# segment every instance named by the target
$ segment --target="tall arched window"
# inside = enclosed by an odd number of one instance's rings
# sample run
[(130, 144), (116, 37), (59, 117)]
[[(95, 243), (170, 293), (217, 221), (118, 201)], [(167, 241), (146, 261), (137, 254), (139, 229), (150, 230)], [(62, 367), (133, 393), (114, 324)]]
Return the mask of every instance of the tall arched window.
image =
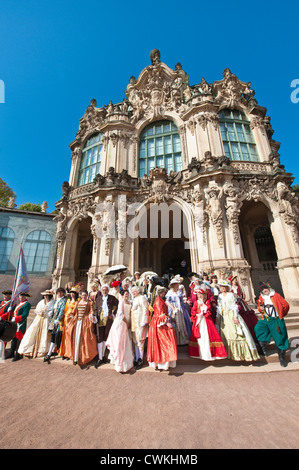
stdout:
[(141, 177), (150, 172), (150, 170), (156, 167), (162, 168), (166, 168), (168, 174), (171, 170), (178, 171), (182, 170), (181, 144), (180, 139), (176, 125), (170, 121), (158, 121), (147, 126), (140, 135), (139, 160), (139, 176)]
[(49, 258), (51, 243), (51, 237), (48, 232), (41, 230), (35, 230), (28, 234), (24, 244), (24, 250), (23, 248), (27, 268), (28, 272), (35, 273), (43, 273), (47, 271), (48, 262)]
[(95, 176), (99, 173), (100, 169), (101, 158), (102, 152), (102, 134), (100, 133), (93, 136), (88, 139), (83, 147), (78, 177), (78, 186), (80, 186), (92, 182)]
[(5, 272), (7, 270), (8, 264), (10, 257), (14, 241), (14, 233), (10, 228), (6, 227), (0, 227), (0, 270), (1, 272)]
[(240, 110), (234, 110), (224, 109), (219, 114), (219, 119), (220, 127), (225, 153), (231, 160), (254, 161), (259, 161), (259, 158), (254, 139), (250, 126), (250, 124), (245, 115)]

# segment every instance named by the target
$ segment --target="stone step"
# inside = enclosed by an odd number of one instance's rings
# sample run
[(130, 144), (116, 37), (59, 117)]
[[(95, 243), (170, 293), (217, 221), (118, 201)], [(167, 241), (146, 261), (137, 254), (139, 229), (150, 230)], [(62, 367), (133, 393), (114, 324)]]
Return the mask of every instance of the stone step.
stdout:
[[(266, 372), (286, 371), (293, 370), (299, 370), (299, 312), (291, 312), (285, 319), (286, 321), (289, 339), (290, 349), (286, 351), (286, 362), (289, 365), (285, 368), (280, 365), (276, 344), (272, 340), (267, 347), (269, 354), (267, 357), (261, 356), (259, 360), (253, 362), (237, 361), (233, 361), (228, 359), (209, 361), (205, 361), (188, 356), (188, 346), (178, 346), (178, 358), (176, 367), (167, 371), (161, 371), (165, 374), (175, 375), (190, 374), (212, 374)], [(146, 361), (144, 365), (140, 370), (136, 371), (138, 373), (160, 373), (149, 366)], [(57, 365), (62, 364), (72, 366), (72, 361), (64, 361), (57, 356), (52, 358), (51, 363)], [(99, 370), (109, 370), (114, 371), (114, 366), (108, 363), (100, 366)], [(92, 366), (96, 362), (94, 361), (86, 367), (96, 370)], [(298, 348), (298, 353), (294, 355), (293, 351)], [(43, 361), (43, 358), (36, 358), (37, 361)], [(30, 317), (33, 319), (34, 315)]]
[[(290, 312), (292, 313), (288, 313), (288, 314), (284, 319), (288, 330), (299, 329), (299, 312)], [(260, 316), (262, 315), (258, 314), (258, 318), (262, 317)]]

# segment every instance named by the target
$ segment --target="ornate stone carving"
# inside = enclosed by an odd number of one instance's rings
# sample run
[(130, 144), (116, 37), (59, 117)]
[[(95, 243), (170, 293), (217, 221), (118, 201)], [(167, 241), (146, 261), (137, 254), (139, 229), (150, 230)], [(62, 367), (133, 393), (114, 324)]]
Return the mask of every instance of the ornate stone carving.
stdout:
[(221, 168), (224, 166), (229, 166), (230, 164), (230, 160), (229, 158), (225, 156), (215, 157), (212, 155), (210, 151), (206, 151), (202, 160), (201, 159), (201, 164), (206, 168), (207, 168), (211, 167), (216, 169)]
[(280, 162), (279, 153), (277, 152), (272, 152), (269, 156), (269, 160), (271, 165), (272, 165), (274, 171), (276, 170), (280, 171), (284, 171), (285, 167), (283, 164), (282, 166)]
[(67, 199), (72, 188), (71, 187), (67, 181), (64, 181), (62, 185), (62, 199)]
[(61, 255), (61, 252), (63, 244), (66, 238), (66, 233), (68, 218), (67, 206), (63, 205), (60, 209), (59, 213), (52, 219), (57, 223), (56, 233), (57, 251), (57, 258), (59, 259)]
[(240, 242), (238, 225), (239, 221), (239, 216), (242, 203), (240, 199), (240, 192), (239, 188), (234, 185), (229, 183), (224, 186), (223, 190), (226, 197), (224, 203), (226, 210), (226, 214), (230, 230), (232, 231), (235, 244), (239, 244)]
[(207, 200), (207, 207), (206, 212), (212, 224), (215, 228), (217, 236), (218, 243), (220, 247), (223, 247), (223, 215), (222, 204), (223, 188), (219, 187), (215, 182), (211, 182), (211, 183), (207, 189), (205, 189), (205, 192)]
[(196, 118), (196, 120), (202, 128), (204, 130), (206, 130), (208, 122), (209, 123), (210, 122), (217, 131), (219, 123), (219, 118), (217, 114), (216, 113), (208, 112), (207, 112), (199, 114)]
[(124, 251), (125, 242), (127, 234), (127, 215), (126, 198), (124, 197), (119, 199), (118, 212), (118, 218), (116, 223), (117, 227), (118, 236), (119, 242), (119, 248), (121, 253), (125, 252)]
[(195, 175), (199, 173), (201, 168), (201, 162), (195, 157), (194, 156), (188, 166), (188, 170), (193, 174), (191, 176)]
[(258, 116), (257, 116), (253, 118), (252, 118), (250, 122), (250, 126), (252, 130), (253, 129), (257, 128), (261, 130), (262, 134), (265, 134), (265, 130), (264, 119)]
[(168, 185), (165, 180), (165, 179), (167, 175), (166, 169), (162, 168), (156, 168), (150, 171), (150, 177), (152, 180), (151, 190), (151, 194), (149, 200), (151, 202), (157, 203), (164, 202), (168, 199), (168, 189), (169, 189)]
[(276, 185), (275, 181), (267, 176), (260, 176), (256, 175), (250, 178), (235, 180), (241, 191), (243, 199), (249, 200), (260, 201), (266, 202), (268, 198), (274, 201), (278, 200), (277, 199), (277, 194)]
[(88, 197), (81, 198), (79, 199), (73, 200), (69, 202), (67, 214), (69, 218), (73, 218), (78, 220), (80, 221), (84, 219), (89, 217), (90, 215), (94, 213), (96, 207), (96, 203), (93, 197), (92, 196), (88, 196)]
[(208, 215), (205, 209), (205, 201), (204, 194), (201, 188), (197, 188), (191, 192), (191, 200), (194, 216), (195, 223), (197, 227), (202, 234), (203, 238), (203, 242), (206, 246), (207, 240), (207, 231)]
[(103, 108), (97, 108), (97, 103), (95, 99), (92, 99), (89, 106), (87, 108), (84, 115), (80, 120), (79, 129), (76, 135), (76, 140), (83, 142), (89, 134), (95, 132), (101, 125), (106, 116), (107, 111)]
[(253, 104), (252, 101), (254, 93), (250, 88), (251, 84), (250, 82), (246, 83), (239, 80), (230, 70), (231, 69), (226, 68), (223, 73), (223, 80), (214, 82), (213, 87), (213, 92), (215, 96), (215, 101), (220, 103), (220, 109), (227, 107), (232, 109), (241, 105), (246, 106), (250, 103)]
[(166, 111), (177, 109), (183, 105), (183, 93), (188, 83), (188, 75), (182, 69), (181, 65), (177, 64), (175, 70), (171, 70), (168, 66), (161, 62), (159, 50), (154, 49), (150, 55), (152, 64), (144, 69), (137, 81), (131, 78), (126, 90), (126, 94), (133, 109), (132, 118), (132, 124), (145, 117), (158, 118), (163, 118)]
[(13, 209), (15, 207), (15, 203), (16, 197), (17, 197), (15, 193), (14, 193), (12, 197), (10, 197), (8, 202), (7, 207)]
[(115, 237), (115, 204), (114, 199), (112, 194), (108, 194), (104, 200), (104, 201), (96, 205), (95, 211), (96, 221), (95, 228), (95, 232), (96, 236), (100, 239), (104, 239), (104, 247), (106, 256), (109, 256), (110, 252), (111, 244), (111, 239)]
[(292, 235), (294, 241), (298, 242), (299, 238), (298, 237), (298, 227), (299, 229), (298, 219), (299, 213), (297, 208), (296, 199), (296, 194), (289, 189), (286, 184), (282, 182), (277, 182), (277, 192), (278, 198), (279, 210), (285, 223), (289, 225), (291, 229)]

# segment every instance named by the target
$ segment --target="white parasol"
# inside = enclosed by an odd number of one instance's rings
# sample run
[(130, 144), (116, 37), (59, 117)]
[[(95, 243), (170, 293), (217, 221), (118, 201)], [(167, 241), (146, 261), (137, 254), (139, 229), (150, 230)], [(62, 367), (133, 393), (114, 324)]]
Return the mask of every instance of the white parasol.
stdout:
[(147, 277), (147, 276), (151, 277), (158, 276), (158, 274), (154, 272), (150, 271), (148, 271), (143, 273), (142, 273), (140, 277), (143, 278)]
[(128, 269), (127, 268), (127, 267), (123, 265), (115, 265), (110, 267), (105, 271), (104, 275), (110, 275), (120, 273)]

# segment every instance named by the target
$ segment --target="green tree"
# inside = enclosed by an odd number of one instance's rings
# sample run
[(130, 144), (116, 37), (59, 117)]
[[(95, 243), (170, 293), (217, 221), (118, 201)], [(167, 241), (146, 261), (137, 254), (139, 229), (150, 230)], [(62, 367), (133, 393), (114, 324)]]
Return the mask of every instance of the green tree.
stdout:
[(296, 196), (299, 197), (299, 184), (295, 184), (297, 185), (292, 186), (292, 188), (291, 188), (294, 193), (295, 191)]
[(31, 203), (24, 203), (19, 206), (18, 209), (26, 211), (41, 212), (41, 206), (37, 204)]
[(7, 183), (5, 183), (0, 177), (0, 206), (5, 207), (7, 207), (8, 202), (11, 197), (15, 196), (15, 194), (13, 190), (9, 187)]

